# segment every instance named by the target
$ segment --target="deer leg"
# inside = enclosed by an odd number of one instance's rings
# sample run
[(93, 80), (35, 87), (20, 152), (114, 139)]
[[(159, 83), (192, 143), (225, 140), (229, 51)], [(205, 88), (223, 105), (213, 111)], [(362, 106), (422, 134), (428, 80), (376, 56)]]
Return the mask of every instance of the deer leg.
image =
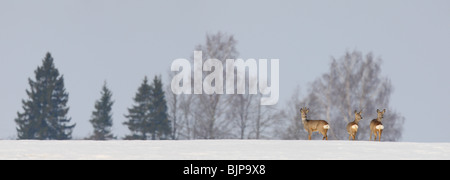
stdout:
[(308, 131), (308, 140), (311, 140), (311, 136), (312, 132), (310, 131)]
[(327, 130), (325, 129), (320, 130), (322, 131), (318, 131), (323, 135), (323, 139), (322, 140), (328, 139), (327, 138)]
[(382, 131), (380, 128), (379, 133), (379, 141), (381, 141), (381, 137)]
[(370, 142), (372, 139), (372, 130), (370, 130)]
[(377, 134), (377, 137), (379, 140), (380, 136), (379, 131)]

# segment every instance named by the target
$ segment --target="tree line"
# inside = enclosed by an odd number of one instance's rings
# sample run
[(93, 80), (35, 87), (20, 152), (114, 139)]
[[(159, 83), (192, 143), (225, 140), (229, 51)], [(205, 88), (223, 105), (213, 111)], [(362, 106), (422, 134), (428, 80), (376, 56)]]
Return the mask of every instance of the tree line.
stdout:
[[(35, 80), (29, 79), (30, 90), (26, 90), (29, 99), (22, 101), (23, 112), (18, 112), (16, 120), (18, 139), (60, 140), (72, 139), (72, 132), (76, 124), (71, 122), (71, 118), (67, 116), (69, 109), (67, 105), (69, 95), (64, 88), (64, 78), (55, 66), (53, 57), (48, 51), (43, 60), (41, 65), (35, 71)], [(129, 128), (131, 135), (127, 135), (124, 139), (137, 139), (141, 140), (150, 139), (169, 139), (171, 134), (171, 124), (167, 114), (167, 107), (161, 77), (155, 76), (150, 85), (146, 76), (134, 98), (135, 105), (128, 109), (128, 114), (124, 116), (129, 120), (123, 123)], [(113, 124), (112, 113), (112, 107), (114, 103), (112, 99), (112, 93), (105, 80), (101, 93), (100, 99), (95, 102), (95, 108), (89, 121), (92, 125), (94, 129), (93, 134), (85, 139), (98, 140), (105, 140), (116, 139), (111, 130)]]
[[(329, 139), (346, 139), (348, 135), (345, 129), (345, 125), (352, 120), (352, 111), (363, 109), (368, 120), (374, 115), (373, 109), (381, 108), (389, 109), (390, 113), (386, 113), (383, 124), (385, 125), (384, 140), (391, 141), (398, 141), (401, 137), (404, 117), (389, 106), (390, 95), (393, 91), (393, 86), (389, 78), (382, 76), (381, 71), (381, 59), (374, 57), (372, 53), (364, 54), (358, 51), (348, 52), (340, 58), (332, 58), (328, 71), (311, 83), (308, 88), (308, 95), (301, 97), (298, 88), (287, 103), (283, 105), (265, 106), (260, 105), (261, 94), (188, 94), (176, 95), (170, 91), (170, 82), (163, 84), (161, 75), (155, 76), (151, 82), (145, 77), (134, 98), (134, 102), (124, 117), (128, 120), (122, 123), (129, 128), (130, 133), (122, 138), (127, 140), (198, 139), (307, 139), (307, 133), (303, 128), (299, 111), (301, 107), (307, 106), (311, 108), (310, 117), (327, 120), (332, 128), (329, 133)], [(29, 139), (56, 140), (72, 139), (72, 132), (75, 125), (68, 116), (69, 107), (67, 105), (69, 93), (64, 89), (64, 78), (55, 66), (51, 54), (47, 52), (41, 64), (35, 71), (35, 79), (28, 78), (30, 88), (25, 91), (29, 99), (22, 100), (22, 112), (18, 112), (15, 120), (18, 139)], [(95, 103), (95, 107), (89, 121), (92, 125), (94, 130), (91, 136), (85, 139), (100, 140), (118, 139), (111, 131), (113, 125), (112, 112), (113, 101), (112, 92), (105, 81), (101, 91), (101, 96)], [(214, 58), (223, 61), (227, 59), (236, 59), (239, 54), (236, 47), (237, 42), (234, 36), (219, 32), (215, 34), (207, 34), (205, 43), (198, 45), (193, 49), (203, 52), (203, 60)], [(370, 131), (363, 123), (370, 123), (362, 121), (357, 139), (367, 139)], [(168, 71), (169, 80), (176, 72)], [(321, 137), (313, 134), (313, 140)], [(248, 78), (235, 76), (237, 84), (238, 78)], [(209, 73), (202, 71), (204, 77)]]

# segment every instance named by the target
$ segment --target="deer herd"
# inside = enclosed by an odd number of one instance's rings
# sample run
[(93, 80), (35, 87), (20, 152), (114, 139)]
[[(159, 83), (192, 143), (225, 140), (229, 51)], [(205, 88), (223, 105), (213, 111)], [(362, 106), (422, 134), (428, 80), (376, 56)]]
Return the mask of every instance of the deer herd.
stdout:
[[(310, 109), (305, 107), (300, 109), (302, 121), (304, 128), (308, 133), (308, 140), (312, 140), (311, 139), (312, 132), (318, 131), (319, 133), (323, 135), (323, 140), (328, 140), (327, 132), (331, 128), (328, 122), (324, 120), (311, 120), (307, 119), (307, 115)], [(377, 118), (372, 120), (370, 123), (370, 140), (372, 140), (372, 133), (374, 136), (374, 140), (381, 141), (381, 135), (383, 131), (384, 127), (382, 123), (383, 116), (387, 109), (381, 111), (377, 108)], [(358, 124), (361, 119), (363, 119), (362, 114), (362, 110), (358, 112), (354, 110), (355, 120), (347, 124), (346, 129), (349, 135), (349, 140), (355, 140), (355, 139), (359, 126)]]

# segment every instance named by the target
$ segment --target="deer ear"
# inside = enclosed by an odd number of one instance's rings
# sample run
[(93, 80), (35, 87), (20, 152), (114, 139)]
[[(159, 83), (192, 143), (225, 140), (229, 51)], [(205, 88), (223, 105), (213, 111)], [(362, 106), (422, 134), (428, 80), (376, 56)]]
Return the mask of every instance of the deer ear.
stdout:
[(386, 111), (386, 109), (384, 109), (383, 112), (384, 114)]
[(355, 109), (354, 114), (357, 114), (357, 110), (356, 111)]
[(309, 107), (306, 111), (306, 113), (309, 113)]
[(378, 114), (380, 112), (378, 108), (377, 111)]

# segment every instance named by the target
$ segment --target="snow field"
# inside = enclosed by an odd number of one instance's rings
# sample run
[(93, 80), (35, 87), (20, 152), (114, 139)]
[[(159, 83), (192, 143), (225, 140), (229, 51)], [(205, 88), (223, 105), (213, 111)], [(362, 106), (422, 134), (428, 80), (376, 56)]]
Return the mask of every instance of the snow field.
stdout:
[(444, 159), (450, 159), (450, 143), (428, 143), (406, 142), (381, 142), (359, 141), (327, 141), (317, 140), (313, 141), (301, 140), (181, 140), (151, 141), (128, 141), (124, 140), (104, 141), (75, 140), (57, 141), (49, 140), (45, 141), (31, 140), (0, 140), (0, 159), (133, 159), (168, 160), (270, 160), (337, 159)]

